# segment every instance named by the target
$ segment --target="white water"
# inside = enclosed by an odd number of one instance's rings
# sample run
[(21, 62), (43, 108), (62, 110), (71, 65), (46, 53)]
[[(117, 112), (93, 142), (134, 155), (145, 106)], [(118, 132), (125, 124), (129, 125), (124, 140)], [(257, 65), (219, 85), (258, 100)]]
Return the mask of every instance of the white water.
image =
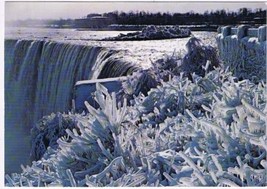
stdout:
[[(30, 150), (29, 139), (29, 131), (33, 124), (43, 116), (58, 111), (68, 111), (71, 107), (72, 90), (75, 82), (81, 80), (110, 77), (125, 75), (130, 68), (129, 64), (121, 64), (124, 62), (130, 62), (145, 68), (149, 67), (151, 62), (163, 56), (165, 54), (171, 54), (175, 51), (181, 51), (185, 49), (185, 45), (188, 39), (175, 39), (167, 40), (114, 42), (96, 41), (94, 40), (117, 35), (122, 32), (106, 31), (76, 31), (72, 29), (40, 29), (18, 28), (7, 28), (5, 35), (6, 40), (5, 45), (5, 110), (5, 173), (20, 172), (20, 164), (27, 164)], [(203, 39), (207, 38), (204, 42), (214, 45), (215, 41), (211, 38), (207, 32), (198, 32), (194, 35), (199, 36)], [(119, 64), (123, 66), (114, 66)]]

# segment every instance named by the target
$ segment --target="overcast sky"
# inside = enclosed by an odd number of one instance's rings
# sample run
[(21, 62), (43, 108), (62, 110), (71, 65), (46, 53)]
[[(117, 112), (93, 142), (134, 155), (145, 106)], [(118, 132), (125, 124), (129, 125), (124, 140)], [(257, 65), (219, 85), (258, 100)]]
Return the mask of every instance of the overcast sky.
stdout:
[(209, 2), (190, 2), (186, 3), (174, 2), (128, 2), (63, 2), (34, 2), (5, 2), (5, 19), (8, 20), (29, 19), (27, 18), (36, 19), (57, 19), (61, 18), (65, 19), (70, 18), (81, 18), (85, 16), (90, 13), (101, 13), (113, 11), (117, 10), (127, 12), (132, 10), (135, 11), (137, 10), (140, 11), (142, 10), (152, 12), (178, 12), (183, 13), (191, 11), (198, 12), (202, 13), (207, 10), (214, 10), (223, 9), (231, 11), (235, 11), (240, 8), (245, 7), (254, 9), (257, 8), (261, 8), (266, 9), (266, 5), (262, 2), (255, 3), (249, 2), (235, 2), (225, 3), (217, 2), (213, 3)]

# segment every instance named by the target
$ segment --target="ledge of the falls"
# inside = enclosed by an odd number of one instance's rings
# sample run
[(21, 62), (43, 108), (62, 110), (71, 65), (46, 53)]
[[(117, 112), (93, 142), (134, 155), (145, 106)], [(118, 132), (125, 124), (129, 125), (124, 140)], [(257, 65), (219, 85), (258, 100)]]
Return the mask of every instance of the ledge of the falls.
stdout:
[[(26, 165), (30, 156), (30, 143), (29, 138), (30, 130), (36, 122), (44, 116), (56, 112), (67, 112), (71, 110), (75, 83), (81, 80), (93, 80), (101, 78), (108, 78), (125, 76), (141, 68), (130, 62), (125, 61), (118, 50), (114, 50), (103, 47), (81, 45), (42, 40), (5, 40), (5, 111), (5, 130), (5, 157), (6, 161), (5, 168), (6, 173), (17, 172), (21, 171), (20, 164)], [(20, 137), (22, 140), (17, 144), (14, 139)], [(14, 158), (20, 159), (20, 162), (14, 160)], [(19, 150), (23, 148), (23, 152)]]

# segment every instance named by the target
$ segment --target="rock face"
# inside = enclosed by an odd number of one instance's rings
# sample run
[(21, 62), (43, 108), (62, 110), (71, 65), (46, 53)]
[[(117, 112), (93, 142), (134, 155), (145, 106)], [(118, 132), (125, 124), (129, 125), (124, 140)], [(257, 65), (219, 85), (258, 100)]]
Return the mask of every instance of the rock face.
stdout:
[(102, 40), (106, 40), (123, 41), (132, 40), (155, 40), (164, 39), (181, 38), (188, 37), (191, 35), (191, 31), (188, 29), (182, 29), (178, 26), (157, 26), (151, 25), (146, 27), (140, 32), (136, 32), (125, 34), (120, 34), (120, 35), (116, 37), (106, 38)]

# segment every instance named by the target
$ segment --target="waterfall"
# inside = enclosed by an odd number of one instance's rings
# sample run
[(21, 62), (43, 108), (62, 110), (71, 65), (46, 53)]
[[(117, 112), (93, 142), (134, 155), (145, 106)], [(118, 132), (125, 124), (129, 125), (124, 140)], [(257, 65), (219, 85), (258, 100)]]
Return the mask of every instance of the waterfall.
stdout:
[[(19, 137), (20, 133), (29, 134), (31, 128), (42, 116), (50, 114), (53, 112), (66, 112), (71, 109), (72, 91), (76, 82), (80, 80), (84, 80), (124, 76), (131, 73), (139, 68), (131, 63), (124, 62), (119, 55), (119, 51), (116, 51), (101, 47), (95, 47), (54, 42), (33, 40), (5, 40), (5, 130), (5, 155), (6, 159), (14, 156), (14, 149), (9, 149), (12, 147), (16, 148), (24, 142), (15, 144), (14, 137)], [(15, 170), (11, 168), (6, 165), (6, 172)], [(24, 165), (27, 162), (21, 156), (16, 158), (21, 158)], [(29, 149), (26, 149), (27, 144), (24, 144), (25, 151), (29, 152)]]

